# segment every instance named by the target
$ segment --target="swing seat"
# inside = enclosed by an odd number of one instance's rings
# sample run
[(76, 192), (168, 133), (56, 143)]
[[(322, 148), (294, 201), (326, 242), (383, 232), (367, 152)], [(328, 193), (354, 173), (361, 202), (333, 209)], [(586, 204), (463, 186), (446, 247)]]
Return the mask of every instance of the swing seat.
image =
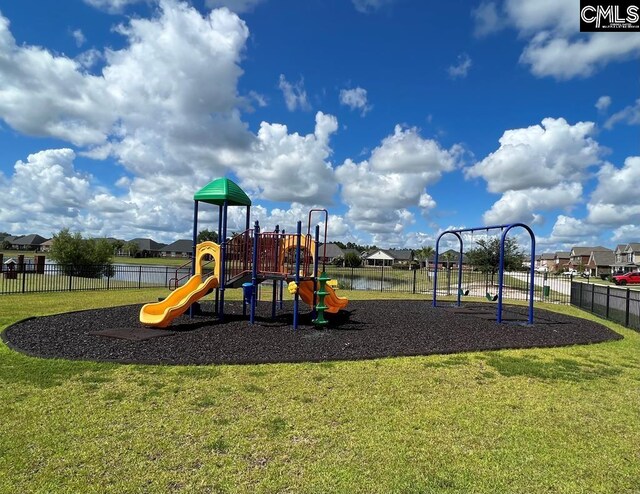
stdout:
[(460, 295), (465, 296), (469, 295), (469, 290), (463, 290), (461, 287), (458, 292), (459, 294)]
[(496, 301), (498, 298), (498, 294), (494, 295), (493, 295), (488, 292), (486, 294), (486, 298), (490, 301)]

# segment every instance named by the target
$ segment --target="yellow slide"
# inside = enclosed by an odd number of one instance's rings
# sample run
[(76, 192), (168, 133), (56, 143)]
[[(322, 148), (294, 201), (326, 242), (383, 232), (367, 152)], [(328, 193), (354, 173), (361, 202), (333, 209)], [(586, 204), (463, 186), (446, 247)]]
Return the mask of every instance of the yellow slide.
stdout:
[(146, 304), (141, 308), (140, 315), (140, 321), (143, 325), (163, 328), (169, 326), (174, 319), (182, 314), (195, 302), (218, 286), (218, 279), (212, 275), (203, 282), (200, 275), (196, 274), (190, 278), (186, 284), (173, 291), (167, 298), (160, 302)]
[[(182, 314), (195, 302), (217, 287), (219, 283), (220, 269), (219, 263), (220, 255), (220, 246), (213, 242), (207, 241), (196, 245), (196, 274), (190, 278), (186, 284), (173, 291), (167, 298), (159, 302), (146, 304), (141, 308), (139, 319), (143, 325), (163, 328), (169, 326), (174, 319)], [(205, 254), (213, 257), (215, 264), (213, 275), (203, 281), (202, 274), (202, 261)]]
[[(340, 310), (346, 308), (349, 300), (345, 297), (339, 297), (331, 286), (327, 284), (325, 289), (328, 293), (325, 297), (324, 301), (327, 308), (325, 312), (330, 313), (336, 313)], [(313, 307), (313, 301), (314, 293), (312, 280), (300, 281), (298, 288), (298, 292), (303, 301)]]

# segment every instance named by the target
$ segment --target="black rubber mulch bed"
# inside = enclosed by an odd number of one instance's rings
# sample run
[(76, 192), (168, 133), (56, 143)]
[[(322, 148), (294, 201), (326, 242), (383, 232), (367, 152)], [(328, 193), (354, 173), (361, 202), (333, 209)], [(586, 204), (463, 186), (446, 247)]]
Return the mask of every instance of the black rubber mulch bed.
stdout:
[(270, 319), (271, 303), (259, 303), (256, 324), (252, 325), (243, 316), (240, 302), (225, 303), (225, 320), (222, 324), (211, 311), (212, 305), (203, 304), (201, 314), (192, 319), (182, 315), (166, 330), (143, 328), (138, 321), (140, 305), (85, 311), (28, 319), (8, 327), (2, 335), (5, 342), (15, 350), (39, 357), (156, 364), (179, 364), (309, 362), (452, 353), (470, 351), (588, 344), (620, 339), (620, 335), (597, 323), (536, 309), (534, 325), (526, 325), (526, 307), (505, 306), (504, 323), (499, 325), (495, 320), (496, 305), (486, 304), (467, 305), (461, 308), (449, 306), (433, 308), (429, 301), (351, 301), (347, 310), (330, 317), (330, 325), (321, 331), (314, 327), (309, 313), (300, 313), (298, 331), (292, 329), (292, 303), (286, 304), (274, 321)]

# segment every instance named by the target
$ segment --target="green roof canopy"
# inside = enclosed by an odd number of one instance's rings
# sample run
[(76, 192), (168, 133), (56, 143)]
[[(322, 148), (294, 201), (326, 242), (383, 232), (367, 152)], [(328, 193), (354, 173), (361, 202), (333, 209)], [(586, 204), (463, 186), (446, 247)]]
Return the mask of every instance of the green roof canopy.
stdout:
[(220, 178), (211, 182), (194, 194), (194, 200), (211, 204), (222, 205), (226, 200), (229, 206), (251, 206), (251, 201), (244, 191), (235, 183), (231, 180), (226, 178)]

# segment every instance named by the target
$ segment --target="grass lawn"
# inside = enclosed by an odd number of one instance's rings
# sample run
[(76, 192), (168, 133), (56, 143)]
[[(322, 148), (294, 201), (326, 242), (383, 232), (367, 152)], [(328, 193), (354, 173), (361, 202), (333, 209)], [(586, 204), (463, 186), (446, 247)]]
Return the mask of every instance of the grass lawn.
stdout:
[[(624, 340), (591, 346), (503, 351), (348, 362), (230, 366), (146, 366), (46, 360), (23, 356), (0, 344), (0, 424), (0, 492), (164, 493), (169, 492), (424, 493), (428, 492), (629, 493), (640, 492), (640, 334), (607, 322), (603, 323), (624, 335)], [(153, 300), (167, 290), (156, 289), (115, 292), (85, 292), (0, 296), (0, 329), (24, 317)], [(350, 298), (394, 295), (340, 291)], [(574, 308), (548, 306), (588, 318), (592, 317)]]

